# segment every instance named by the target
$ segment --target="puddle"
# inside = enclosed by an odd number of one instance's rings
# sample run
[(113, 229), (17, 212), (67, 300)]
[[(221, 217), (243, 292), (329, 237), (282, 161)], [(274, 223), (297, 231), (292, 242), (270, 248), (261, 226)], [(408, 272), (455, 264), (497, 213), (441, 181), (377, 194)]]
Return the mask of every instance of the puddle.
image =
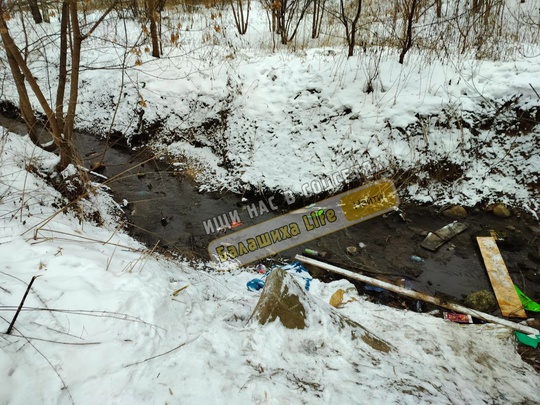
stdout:
[(459, 298), (465, 298), (466, 295), (479, 290), (491, 290), (491, 285), (487, 273), (481, 265), (479, 260), (464, 259), (458, 256), (453, 256), (450, 260), (444, 264), (432, 259), (427, 259), (424, 264), (426, 270), (414, 281), (427, 288), (431, 294), (441, 292)]

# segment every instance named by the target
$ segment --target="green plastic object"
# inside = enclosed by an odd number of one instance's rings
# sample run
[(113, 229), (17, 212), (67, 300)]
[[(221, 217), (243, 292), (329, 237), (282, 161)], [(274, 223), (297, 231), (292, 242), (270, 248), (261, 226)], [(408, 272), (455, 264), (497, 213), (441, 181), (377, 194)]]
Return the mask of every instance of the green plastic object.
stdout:
[(515, 285), (514, 286), (516, 291), (524, 308), (528, 311), (536, 312), (540, 312), (540, 304), (539, 304), (535, 302), (527, 296)]
[(515, 331), (515, 334), (519, 342), (525, 345), (530, 346), (536, 349), (538, 346), (540, 342), (540, 335), (535, 335), (535, 338), (530, 335), (528, 335), (518, 331)]

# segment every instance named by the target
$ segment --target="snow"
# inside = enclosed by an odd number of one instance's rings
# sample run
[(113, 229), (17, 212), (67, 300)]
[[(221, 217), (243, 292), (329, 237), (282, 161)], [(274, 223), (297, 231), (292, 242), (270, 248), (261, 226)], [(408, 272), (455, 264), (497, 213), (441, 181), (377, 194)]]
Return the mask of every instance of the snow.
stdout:
[[(421, 404), (438, 403), (540, 403), (538, 391), (540, 376), (519, 358), (511, 331), (492, 325), (457, 325), (432, 316), (393, 309), (365, 301), (345, 279), (326, 284), (316, 280), (310, 282), (307, 327), (303, 330), (289, 330), (276, 321), (263, 326), (248, 321), (261, 293), (247, 291), (246, 282), (260, 276), (253, 267), (218, 274), (204, 264), (195, 265), (151, 253), (117, 227), (108, 195), (97, 189), (89, 198), (101, 209), (105, 224), (100, 228), (88, 221), (81, 222), (74, 211), (56, 215), (52, 204), (61, 198), (42, 178), (26, 170), (28, 152), (32, 147), (28, 138), (8, 133), (3, 135), (0, 171), (0, 311), (6, 330), (32, 276), (38, 276), (10, 335), (1, 335), (0, 368), (4, 383), (0, 385), (0, 397), (5, 404), (34, 403), (118, 404), (177, 403), (189, 404), (212, 403), (235, 404), (330, 403)], [(377, 351), (335, 323), (336, 315), (348, 317), (391, 346), (389, 353)], [(46, 168), (56, 159), (52, 154), (33, 149), (33, 162)], [(338, 289), (346, 290), (343, 308), (335, 309), (329, 305), (330, 296)]]
[[(480, 58), (473, 52), (450, 52), (453, 44), (432, 44), (446, 50), (444, 56), (414, 48), (410, 50), (403, 65), (398, 64), (399, 49), (377, 46), (358, 50), (352, 58), (345, 58), (342, 46), (329, 46), (329, 38), (316, 41), (301, 37), (290, 48), (275, 46), (267, 32), (268, 18), (258, 3), (253, 3), (249, 28), (245, 37), (236, 34), (230, 13), (196, 8), (191, 14), (166, 12), (163, 22), (163, 39), (177, 33), (179, 41), (164, 44), (164, 56), (158, 60), (150, 57), (148, 44), (140, 35), (140, 28), (132, 20), (120, 25), (114, 16), (105, 20), (93, 36), (84, 42), (77, 126), (105, 136), (111, 128), (133, 139), (154, 123), (160, 124), (159, 134), (150, 141), (154, 148), (167, 152), (196, 171), (201, 190), (230, 190), (241, 193), (247, 190), (262, 190), (301, 193), (303, 185), (332, 172), (360, 164), (369, 164), (376, 159), (384, 169), (372, 171), (390, 178), (408, 170), (415, 173), (401, 189), (402, 199), (437, 204), (459, 203), (468, 206), (500, 202), (522, 208), (537, 217), (540, 209), (538, 191), (534, 186), (538, 181), (538, 126), (512, 134), (505, 130), (521, 111), (540, 106), (540, 101), (534, 90), (540, 70), (540, 57), (533, 33), (538, 10), (528, 4), (508, 4), (504, 18), (507, 36), (520, 39), (515, 42), (482, 45), (493, 58)], [(49, 83), (57, 74), (53, 66), (42, 68), (45, 63), (40, 55), (32, 54), (32, 63), (39, 81)], [(418, 29), (418, 41), (440, 41), (436, 24), (432, 25), (429, 12)], [(459, 170), (449, 180), (438, 172), (441, 162), (447, 162)], [(7, 79), (3, 96), (16, 102), (13, 83)], [(55, 32), (58, 22), (54, 17), (52, 23), (34, 28), (49, 34)], [(370, 31), (382, 38), (387, 34), (377, 21)], [(57, 51), (52, 40), (46, 47), (48, 56)], [(493, 125), (480, 125), (487, 117), (495, 119)], [(522, 22), (520, 31), (515, 29), (515, 18)], [(325, 29), (331, 33), (337, 27), (329, 25)], [(11, 22), (13, 31), (19, 28), (16, 22)], [(117, 69), (124, 62), (127, 69)]]
[[(114, 213), (119, 207), (99, 184), (82, 204), (86, 220), (78, 210), (58, 211), (63, 197), (37, 173), (50, 173), (59, 158), (33, 147), (28, 138), (4, 132), (0, 139), (0, 313), (6, 330), (31, 278), (37, 276), (12, 334), (0, 338), (0, 402), (8, 404), (182, 403), (195, 404), (371, 403), (375, 404), (540, 403), (540, 376), (517, 355), (515, 339), (509, 330), (491, 325), (457, 325), (432, 316), (393, 309), (368, 302), (345, 280), (325, 284), (313, 279), (309, 293), (313, 300), (307, 329), (290, 331), (277, 322), (262, 326), (248, 322), (260, 294), (248, 291), (245, 283), (258, 276), (254, 267), (220, 273), (208, 265), (155, 254), (123, 232)], [(254, 3), (249, 32), (241, 38), (233, 32), (228, 14), (212, 20), (208, 10), (164, 18), (164, 38), (181, 26), (179, 43), (165, 45), (163, 58), (155, 61), (145, 50), (144, 40), (126, 51), (139, 37), (140, 26), (128, 20), (124, 27), (111, 17), (84, 44), (77, 126), (105, 136), (111, 127), (134, 140), (147, 125), (160, 121), (162, 129), (151, 145), (178, 160), (178, 167), (195, 168), (202, 190), (264, 190), (303, 192), (302, 186), (353, 166), (373, 167), (371, 175), (394, 175), (400, 170), (409, 172), (412, 180), (399, 189), (401, 199), (438, 204), (456, 203), (467, 205), (498, 201), (521, 207), (538, 217), (540, 200), (529, 184), (539, 184), (538, 126), (515, 134), (501, 134), (496, 131), (515, 109), (539, 106), (537, 79), (540, 73), (539, 45), (526, 35), (501, 50), (498, 60), (481, 59), (470, 53), (451, 55), (450, 60), (412, 48), (403, 66), (397, 63), (399, 51), (385, 46), (369, 48), (347, 59), (340, 43), (315, 43), (304, 38), (287, 49), (273, 44), (267, 33), (265, 13)], [(393, 347), (389, 353), (381, 353), (338, 329), (333, 321), (338, 313), (358, 323)], [(43, 58), (53, 59), (59, 49), (49, 39), (42, 52), (28, 56), (39, 83), (50, 85), (46, 97), (53, 97), (57, 72)], [(431, 179), (428, 168), (434, 164), (462, 171), (454, 181)], [(51, 24), (31, 25), (30, 41), (40, 33), (57, 34), (59, 21), (53, 16)], [(338, 310), (329, 305), (330, 296), (340, 288), (346, 290), (348, 303)], [(5, 77), (2, 97), (17, 103), (13, 82)], [(485, 130), (479, 125), (488, 115), (495, 123)], [(99, 226), (88, 219), (95, 211), (104, 222)], [(17, 31), (18, 18), (9, 23)], [(64, 174), (75, 173), (72, 165)]]

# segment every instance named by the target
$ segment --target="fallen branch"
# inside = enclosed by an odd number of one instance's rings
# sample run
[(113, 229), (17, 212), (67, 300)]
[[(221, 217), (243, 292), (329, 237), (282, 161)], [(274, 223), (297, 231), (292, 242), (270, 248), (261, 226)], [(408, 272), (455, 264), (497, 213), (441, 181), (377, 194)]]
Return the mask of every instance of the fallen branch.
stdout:
[[(137, 317), (131, 315), (118, 312), (107, 311), (97, 310), (78, 310), (62, 309), (31, 307), (25, 307), (21, 310), (28, 311), (44, 311), (52, 313), (56, 312), (82, 316), (97, 317), (116, 319), (129, 322), (140, 323), (147, 326), (157, 329), (167, 330), (166, 329), (157, 325), (149, 323)], [(11, 311), (16, 308), (13, 306), (0, 306), (0, 311)]]
[[(71, 233), (57, 230), (47, 229), (41, 229), (36, 231), (35, 236), (31, 239), (40, 240), (38, 231), (45, 232), (50, 232), (54, 234), (60, 234), (68, 236), (73, 238), (77, 238), (83, 241), (86, 241), (90, 243), (99, 243), (103, 245), (110, 244), (108, 245), (117, 246), (123, 248), (127, 250), (136, 252), (142, 250), (139, 248), (132, 247), (118, 243), (110, 243), (111, 238), (105, 241)], [(51, 239), (59, 240), (74, 241), (74, 239), (56, 237), (54, 236), (47, 237), (43, 235), (44, 240), (53, 240)], [(115, 233), (117, 232), (115, 229)], [(115, 235), (113, 234), (111, 237)]]
[(453, 303), (415, 291), (400, 287), (393, 284), (359, 274), (310, 258), (300, 255), (296, 255), (295, 259), (307, 264), (310, 264), (337, 274), (394, 292), (398, 294), (426, 302), (461, 313), (467, 314), (479, 319), (489, 322), (496, 323), (502, 325), (529, 335), (535, 335), (540, 334), (538, 330), (528, 326), (516, 323), (503, 319)]

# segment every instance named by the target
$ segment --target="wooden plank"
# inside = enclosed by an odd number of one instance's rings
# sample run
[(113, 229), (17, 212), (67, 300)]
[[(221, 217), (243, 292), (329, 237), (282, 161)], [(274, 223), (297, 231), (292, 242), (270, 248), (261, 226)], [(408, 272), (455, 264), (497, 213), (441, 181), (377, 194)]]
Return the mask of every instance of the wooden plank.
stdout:
[(447, 225), (434, 232), (430, 232), (420, 246), (424, 248), (432, 251), (436, 251), (445, 243), (468, 228), (468, 225), (455, 221)]
[(485, 266), (489, 276), (493, 289), (503, 316), (508, 317), (512, 317), (527, 318), (526, 314), (521, 302), (515, 290), (514, 285), (511, 279), (503, 259), (498, 248), (496, 241), (493, 237), (476, 237), (481, 251)]
[(379, 280), (338, 267), (333, 265), (300, 255), (296, 255), (295, 259), (307, 264), (310, 264), (334, 273), (394, 292), (398, 294), (416, 299), (458, 312), (470, 315), (478, 319), (502, 325), (529, 335), (536, 335), (540, 334), (538, 330), (529, 326), (520, 324), (485, 313), (468, 308), (461, 305), (450, 302), (446, 300), (402, 287), (380, 280)]

